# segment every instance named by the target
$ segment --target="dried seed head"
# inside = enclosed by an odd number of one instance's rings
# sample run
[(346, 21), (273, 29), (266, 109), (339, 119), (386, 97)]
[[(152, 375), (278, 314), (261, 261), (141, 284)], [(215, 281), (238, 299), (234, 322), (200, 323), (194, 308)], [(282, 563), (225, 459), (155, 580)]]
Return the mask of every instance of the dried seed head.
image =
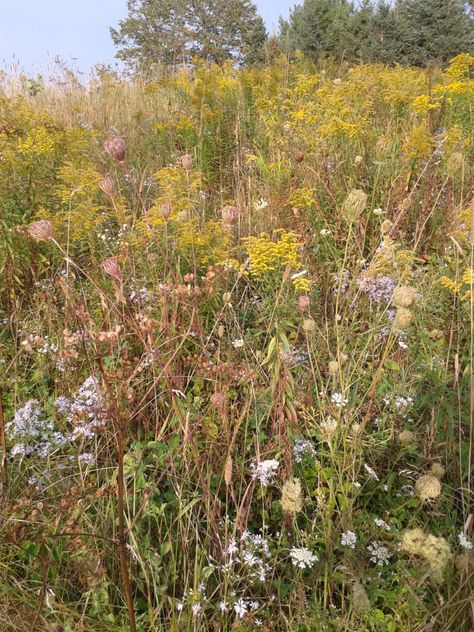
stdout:
[(414, 289), (408, 286), (399, 286), (394, 289), (393, 296), (393, 302), (396, 307), (400, 307), (407, 308), (411, 306), (415, 301), (416, 297), (416, 293)]
[(401, 445), (410, 445), (416, 442), (416, 438), (415, 434), (411, 431), (407, 430), (403, 430), (398, 436), (398, 440)]
[(364, 159), (362, 156), (358, 155), (357, 155), (354, 160), (354, 164), (355, 166), (359, 166), (363, 163)]
[(223, 302), (227, 305), (231, 304), (231, 299), (232, 297), (230, 292), (224, 292), (222, 296)]
[(427, 501), (435, 499), (439, 497), (441, 492), (441, 484), (438, 478), (432, 475), (423, 475), (416, 481), (415, 486), (415, 491), (418, 497), (423, 501)]
[(436, 462), (431, 465), (430, 472), (432, 475), (438, 479), (441, 479), (444, 475), (446, 470), (445, 470), (444, 466), (440, 463)]
[(192, 165), (193, 161), (192, 157), (189, 153), (184, 155), (180, 156), (179, 160), (181, 164), (181, 165), (186, 171), (190, 171), (192, 169)]
[(365, 590), (363, 586), (359, 581), (355, 581), (352, 588), (352, 605), (355, 612), (362, 614), (370, 610), (371, 606), (369, 599)]
[(101, 266), (104, 271), (109, 275), (116, 279), (120, 279), (122, 275), (120, 266), (115, 258), (109, 258), (102, 261)]
[(115, 160), (121, 163), (124, 161), (126, 152), (126, 145), (125, 140), (121, 137), (114, 137), (105, 141), (103, 145), (103, 149)]
[(330, 361), (328, 365), (329, 373), (333, 375), (336, 375), (339, 371), (339, 364), (337, 361), (333, 360), (334, 361)]
[(394, 329), (401, 331), (405, 331), (410, 325), (413, 319), (413, 313), (408, 309), (403, 307), (399, 307), (396, 312), (395, 317), (393, 323)]
[(387, 219), (383, 221), (380, 227), (381, 234), (384, 235), (388, 235), (391, 231), (393, 229), (394, 225), (392, 221)]
[(447, 164), (447, 172), (450, 177), (454, 177), (457, 173), (462, 171), (464, 167), (464, 160), (463, 156), (461, 152), (454, 152), (449, 158)]
[(297, 478), (289, 479), (284, 485), (282, 490), (281, 505), (284, 512), (288, 513), (295, 514), (302, 510), (302, 493), (300, 480)]
[(305, 311), (309, 306), (310, 304), (310, 300), (308, 296), (306, 295), (300, 295), (298, 299), (298, 306), (301, 311)]
[(104, 178), (103, 178), (99, 184), (101, 190), (107, 195), (111, 197), (113, 196), (115, 188), (114, 181), (112, 177), (113, 176), (108, 175)]
[(424, 531), (420, 528), (406, 530), (403, 534), (402, 539), (400, 547), (402, 551), (410, 554), (419, 555), (426, 537)]
[(227, 487), (228, 486), (229, 486), (232, 480), (233, 464), (233, 460), (231, 455), (228, 455), (225, 465), (224, 479)]
[(28, 234), (33, 238), (39, 241), (48, 241), (53, 238), (53, 233), (51, 224), (46, 220), (38, 220), (29, 226), (28, 230)]
[(303, 326), (302, 324), (303, 330), (307, 333), (314, 333), (316, 330), (316, 323), (313, 319), (309, 318), (303, 321)]
[(223, 220), (225, 224), (229, 226), (233, 224), (239, 213), (239, 209), (235, 206), (227, 205), (221, 209), (221, 215)]
[(171, 215), (172, 211), (172, 204), (168, 202), (159, 205), (159, 211), (162, 217), (165, 221), (169, 221), (168, 220)]
[(295, 161), (298, 162), (298, 163), (303, 161), (305, 157), (305, 153), (303, 150), (299, 149), (295, 151), (294, 156)]
[(367, 203), (367, 195), (362, 189), (353, 189), (348, 194), (342, 208), (343, 215), (346, 220), (350, 222), (354, 221), (365, 211)]

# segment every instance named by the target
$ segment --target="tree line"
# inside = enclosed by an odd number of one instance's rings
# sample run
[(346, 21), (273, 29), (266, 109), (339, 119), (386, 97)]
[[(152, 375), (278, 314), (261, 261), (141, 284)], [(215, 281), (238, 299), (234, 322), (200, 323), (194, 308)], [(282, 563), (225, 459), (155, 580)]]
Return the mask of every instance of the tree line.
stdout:
[(133, 71), (147, 70), (153, 65), (174, 66), (186, 63), (197, 57), (212, 62), (221, 63), (227, 60), (251, 66), (269, 62), (273, 56), (283, 52), (291, 56), (299, 51), (309, 58), (315, 59), (325, 56), (354, 61), (423, 66), (432, 63), (442, 64), (459, 53), (474, 53), (474, 1), (450, 0), (362, 0), (356, 4), (348, 0), (306, 0), (292, 9), (287, 20), (280, 19), (278, 33), (270, 37), (254, 2), (250, 0), (127, 0), (128, 14), (111, 33), (114, 42), (118, 49), (117, 56)]

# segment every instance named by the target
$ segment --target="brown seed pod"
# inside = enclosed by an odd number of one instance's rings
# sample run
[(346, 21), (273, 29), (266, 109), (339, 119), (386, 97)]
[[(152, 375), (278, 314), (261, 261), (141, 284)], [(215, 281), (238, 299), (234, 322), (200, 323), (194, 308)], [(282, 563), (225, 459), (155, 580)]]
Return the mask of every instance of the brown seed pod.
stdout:
[(113, 196), (115, 187), (113, 178), (109, 175), (108, 175), (104, 178), (103, 178), (99, 184), (100, 189), (107, 195), (111, 197)]
[(192, 169), (192, 165), (193, 161), (192, 157), (189, 153), (184, 155), (180, 156), (179, 160), (181, 164), (181, 165), (186, 171), (190, 171)]
[(121, 137), (114, 137), (105, 141), (103, 145), (103, 149), (113, 158), (118, 162), (123, 162), (125, 158), (126, 150), (126, 145), (125, 140)]
[(46, 220), (38, 220), (29, 226), (28, 230), (28, 234), (33, 238), (39, 241), (48, 241), (53, 237), (53, 233), (51, 224)]
[(116, 279), (120, 279), (122, 275), (120, 266), (115, 258), (109, 258), (102, 261), (101, 264), (102, 269), (109, 275)]

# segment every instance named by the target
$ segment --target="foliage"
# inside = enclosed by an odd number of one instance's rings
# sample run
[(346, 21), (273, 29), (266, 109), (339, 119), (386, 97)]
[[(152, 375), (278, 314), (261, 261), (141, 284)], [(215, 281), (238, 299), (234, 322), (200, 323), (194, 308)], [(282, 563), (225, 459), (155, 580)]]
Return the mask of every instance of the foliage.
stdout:
[[(103, 71), (85, 87), (71, 74), (53, 83), (4, 77), (0, 97), (0, 402), (0, 607), (2, 632), (53, 631), (117, 632), (170, 630), (375, 631), (466, 630), (472, 628), (473, 550), (472, 408), (473, 202), (473, 56), (463, 52), (443, 67), (409, 68), (275, 56), (272, 65), (237, 68), (200, 62), (176, 72), (125, 81)], [(112, 136), (127, 151), (115, 158), (103, 146)]]

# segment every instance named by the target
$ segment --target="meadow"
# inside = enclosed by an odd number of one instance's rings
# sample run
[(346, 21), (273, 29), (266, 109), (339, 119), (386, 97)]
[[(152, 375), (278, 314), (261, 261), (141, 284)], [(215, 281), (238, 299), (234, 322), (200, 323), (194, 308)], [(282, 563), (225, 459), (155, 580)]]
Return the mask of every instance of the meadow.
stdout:
[(473, 328), (474, 238), (474, 57), (459, 54), (446, 68), (423, 69), (281, 59), (258, 70), (201, 64), (149, 80), (126, 81), (102, 70), (86, 86), (65, 68), (50, 82), (3, 74), (0, 79), (0, 632), (294, 631), (299, 632), (464, 632), (474, 628)]

